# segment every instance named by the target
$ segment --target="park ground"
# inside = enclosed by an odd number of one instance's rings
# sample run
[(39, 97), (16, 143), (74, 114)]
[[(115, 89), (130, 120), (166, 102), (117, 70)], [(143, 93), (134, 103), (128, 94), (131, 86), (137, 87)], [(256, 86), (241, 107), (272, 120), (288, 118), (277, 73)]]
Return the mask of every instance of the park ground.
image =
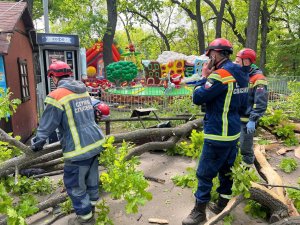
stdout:
[[(102, 198), (105, 198), (110, 209), (110, 217), (113, 221), (115, 225), (143, 225), (150, 224), (148, 221), (149, 218), (157, 218), (167, 220), (169, 225), (181, 225), (181, 221), (188, 215), (194, 204), (194, 197), (191, 189), (178, 187), (174, 185), (171, 179), (172, 176), (180, 174), (186, 174), (186, 167), (195, 167), (197, 164), (196, 160), (192, 160), (191, 158), (179, 156), (169, 156), (161, 151), (151, 153), (145, 153), (140, 158), (141, 163), (139, 167), (140, 170), (144, 171), (145, 176), (149, 176), (165, 180), (165, 183), (158, 183), (153, 181), (149, 181), (149, 191), (153, 194), (153, 199), (140, 208), (138, 214), (126, 214), (124, 209), (125, 207), (125, 201), (119, 200), (112, 200), (106, 193), (102, 194)], [(290, 174), (286, 174), (279, 169), (278, 164), (283, 157), (294, 157), (294, 152), (288, 152), (284, 155), (277, 155), (276, 152), (281, 146), (278, 146), (272, 150), (267, 151), (266, 155), (271, 165), (281, 176), (285, 185), (290, 185), (297, 186), (297, 181), (300, 170), (299, 168)], [(267, 221), (260, 219), (256, 219), (246, 214), (243, 209), (246, 204), (242, 203), (231, 213), (234, 217), (233, 225), (239, 225), (246, 224), (250, 225), (259, 224), (268, 224)], [(52, 209), (48, 209), (30, 218), (29, 222), (33, 225), (43, 225), (53, 217)], [(69, 218), (75, 216), (75, 214), (71, 214), (56, 221), (52, 225), (66, 225)], [(207, 217), (210, 218), (215, 215), (207, 209)], [(63, 176), (58, 176), (51, 178), (57, 180)], [(218, 225), (224, 224), (223, 222), (219, 222)], [(100, 171), (101, 173), (101, 167), (99, 167)]]

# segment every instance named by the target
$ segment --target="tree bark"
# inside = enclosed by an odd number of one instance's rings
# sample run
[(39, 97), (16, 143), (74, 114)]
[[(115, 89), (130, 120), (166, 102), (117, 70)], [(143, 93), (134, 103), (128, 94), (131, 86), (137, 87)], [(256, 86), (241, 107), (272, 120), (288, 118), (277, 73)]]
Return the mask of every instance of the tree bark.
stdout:
[[(144, 129), (131, 132), (123, 133), (116, 134), (107, 136), (107, 138), (113, 135), (115, 139), (115, 143), (120, 143), (124, 140), (128, 142), (139, 143), (143, 140), (143, 143), (147, 142), (156, 141), (160, 141), (159, 145), (162, 147), (170, 144), (170, 142), (166, 142), (164, 145), (164, 140), (174, 136), (183, 137), (188, 135), (194, 129), (199, 129), (202, 125), (202, 119), (197, 119), (189, 122), (180, 126), (173, 128), (158, 128)], [(19, 169), (34, 167), (34, 165), (39, 164), (42, 166), (44, 165), (40, 163), (48, 162), (50, 159), (52, 166), (48, 167), (47, 170), (49, 172), (54, 170), (58, 170), (63, 168), (63, 164), (56, 164), (60, 162), (58, 158), (62, 157), (62, 152), (60, 144), (58, 142), (50, 145), (45, 146), (43, 150), (37, 152), (33, 152), (28, 155), (26, 154), (6, 161), (0, 164), (0, 177), (14, 173), (16, 164)], [(158, 146), (150, 143), (150, 144), (137, 148), (142, 149), (154, 150)], [(19, 145), (18, 141), (16, 139), (15, 142)], [(24, 145), (27, 149), (29, 147)], [(152, 146), (152, 148), (149, 147)]]
[(267, 61), (267, 57), (266, 52), (269, 41), (268, 42), (268, 37), (267, 37), (270, 30), (269, 27), (270, 19), (272, 14), (276, 11), (278, 4), (279, 0), (276, 0), (274, 4), (274, 7), (269, 11), (267, 3), (268, 3), (267, 0), (263, 0), (263, 7), (261, 11), (261, 36), (260, 63), (260, 68), (264, 73), (265, 69), (265, 65)]
[(246, 45), (245, 47), (250, 48), (256, 51), (257, 49), (258, 34), (259, 22), (260, 8), (261, 0), (251, 0), (250, 3), (249, 7), (248, 20), (247, 26)]
[(201, 0), (196, 0), (196, 14), (193, 13), (191, 9), (187, 8), (186, 5), (176, 0), (171, 0), (172, 2), (172, 3), (176, 4), (184, 10), (190, 18), (190, 19), (195, 21), (197, 25), (198, 44), (198, 50), (200, 54), (203, 54), (205, 50), (205, 37), (203, 24), (201, 16)]
[(112, 49), (113, 40), (115, 33), (117, 21), (117, 0), (106, 0), (107, 6), (107, 11), (108, 15), (107, 26), (103, 39), (103, 58), (105, 67), (109, 65), (109, 64), (113, 62)]
[[(166, 46), (167, 51), (170, 51), (170, 45), (169, 41), (167, 37), (162, 30), (161, 30), (159, 25), (154, 24), (154, 22), (152, 21), (144, 15), (141, 13), (135, 10), (132, 10), (128, 9), (128, 12), (132, 13), (139, 16), (140, 17), (148, 23), (159, 35), (163, 40)], [(158, 15), (157, 16), (158, 18)]]
[(263, 6), (261, 12), (261, 36), (260, 55), (260, 68), (264, 73), (266, 61), (266, 55), (267, 43), (268, 43), (267, 39), (267, 35), (269, 31), (268, 22), (269, 24), (269, 14), (267, 6), (267, 0), (263, 0)]
[(119, 14), (119, 17), (122, 23), (126, 33), (127, 39), (129, 44), (133, 43), (132, 42), (129, 31), (128, 26), (128, 22), (129, 20), (127, 14), (124, 13), (124, 14), (126, 18), (127, 24), (125, 22)]
[(222, 25), (224, 13), (225, 7), (227, 0), (221, 0), (220, 6), (220, 10), (218, 11), (215, 5), (209, 0), (204, 0), (212, 9), (214, 12), (216, 16), (216, 31), (215, 38), (221, 38), (222, 36)]
[(236, 24), (236, 18), (233, 12), (230, 4), (228, 0), (227, 2), (226, 0), (227, 10), (230, 16), (232, 21), (227, 20), (229, 19), (223, 18), (223, 19), (224, 22), (228, 23), (231, 28), (233, 32), (237, 38), (239, 42), (242, 46), (246, 46), (245, 45), (246, 42), (241, 33), (238, 32)]

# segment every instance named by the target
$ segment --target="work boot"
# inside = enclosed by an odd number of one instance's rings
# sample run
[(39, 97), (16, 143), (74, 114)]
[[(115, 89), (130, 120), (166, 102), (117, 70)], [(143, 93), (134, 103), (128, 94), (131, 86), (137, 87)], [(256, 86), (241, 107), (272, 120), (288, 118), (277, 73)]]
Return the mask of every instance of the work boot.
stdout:
[(197, 225), (201, 222), (205, 221), (206, 219), (206, 211), (205, 213), (206, 207), (206, 203), (197, 203), (196, 201), (196, 203), (190, 214), (182, 221), (182, 225)]
[(227, 204), (229, 201), (229, 199), (224, 198), (220, 196), (219, 197), (217, 203), (218, 204), (211, 202), (208, 204), (208, 208), (211, 209), (209, 210), (216, 214), (218, 214), (223, 211), (223, 210), (227, 205)]
[(78, 216), (74, 218), (70, 218), (68, 221), (68, 225), (95, 225), (96, 223), (94, 216), (93, 215), (90, 219), (86, 220), (83, 219), (79, 216)]

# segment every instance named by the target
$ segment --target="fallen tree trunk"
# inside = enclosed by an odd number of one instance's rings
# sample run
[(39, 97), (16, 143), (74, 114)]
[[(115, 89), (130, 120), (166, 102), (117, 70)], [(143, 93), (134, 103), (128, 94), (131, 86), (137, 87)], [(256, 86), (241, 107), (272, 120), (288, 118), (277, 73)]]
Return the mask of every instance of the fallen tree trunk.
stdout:
[(20, 156), (13, 158), (4, 162), (0, 164), (0, 177), (6, 175), (12, 174), (14, 172), (14, 168), (12, 169), (9, 168), (11, 167), (15, 167), (16, 165), (20, 165), (24, 163), (32, 163), (30, 162), (37, 158), (44, 155), (57, 150), (62, 147), (56, 143), (50, 145), (49, 145), (48, 145), (42, 150), (37, 152), (33, 152), (33, 154), (24, 154)]
[[(256, 169), (261, 177), (269, 184), (274, 185), (278, 185), (283, 186), (283, 182), (281, 178), (273, 169), (264, 156), (261, 152), (260, 150), (261, 146), (259, 145), (255, 145), (254, 149), (255, 161), (255, 165)], [(275, 187), (274, 189), (277, 194), (281, 199), (284, 203), (285, 202), (285, 198), (284, 189), (281, 187)]]
[(127, 160), (134, 156), (138, 156), (142, 154), (151, 150), (157, 150), (157, 149), (161, 150), (170, 148), (175, 146), (178, 141), (181, 138), (177, 136), (174, 136), (170, 138), (169, 137), (168, 141), (160, 142), (154, 142), (146, 143), (140, 146), (138, 146), (132, 149), (132, 151), (126, 156), (125, 160)]
[[(131, 132), (115, 134), (116, 135), (110, 135), (107, 137), (114, 136), (115, 140), (115, 143), (120, 143), (124, 141), (136, 143), (144, 139), (157, 139), (157, 137), (163, 137), (167, 138), (175, 136), (182, 137), (187, 135), (194, 129), (199, 129), (202, 125), (202, 119), (195, 120), (174, 128), (158, 128), (144, 129)], [(0, 177), (14, 173), (15, 169), (14, 166), (18, 165), (19, 169), (29, 167), (39, 163), (49, 161), (50, 157), (44, 154), (50, 154), (55, 160), (62, 155), (60, 148), (61, 148), (60, 144), (57, 142), (50, 145), (45, 146), (43, 150), (36, 152), (32, 152), (30, 149), (30, 153), (8, 160), (1, 164), (0, 165)], [(20, 142), (14, 139), (14, 146), (19, 146), (23, 152), (27, 151), (29, 148)], [(157, 146), (149, 144), (144, 147), (148, 150), (144, 151), (154, 150)], [(5, 135), (1, 135), (0, 139), (4, 141), (9, 139)], [(5, 140), (2, 139), (2, 136), (6, 138)], [(162, 147), (164, 145), (162, 141), (161, 143)], [(166, 145), (170, 145), (169, 141)], [(153, 149), (150, 149), (152, 145)]]
[(272, 223), (272, 225), (299, 225), (300, 223), (300, 216), (294, 216), (296, 217), (292, 217), (284, 218), (284, 219), (279, 221), (275, 223)]
[(239, 195), (234, 197), (229, 201), (227, 205), (223, 210), (222, 212), (213, 217), (207, 221), (204, 225), (212, 225), (217, 223), (223, 219), (225, 217), (230, 214), (231, 211), (242, 202), (245, 198), (244, 199), (243, 195)]

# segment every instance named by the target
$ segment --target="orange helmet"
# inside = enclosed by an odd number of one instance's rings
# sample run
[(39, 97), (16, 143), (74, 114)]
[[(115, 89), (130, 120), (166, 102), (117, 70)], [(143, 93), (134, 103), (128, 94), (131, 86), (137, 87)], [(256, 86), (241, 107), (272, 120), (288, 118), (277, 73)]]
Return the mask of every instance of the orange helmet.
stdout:
[(222, 38), (218, 38), (216, 39), (210, 43), (206, 50), (206, 51), (205, 55), (208, 56), (210, 51), (210, 50), (221, 51), (226, 51), (230, 53), (228, 54), (232, 54), (233, 53), (233, 49), (232, 44), (226, 39)]
[(245, 49), (240, 50), (237, 54), (236, 56), (242, 59), (248, 59), (252, 62), (250, 63), (255, 63), (256, 59), (256, 53), (253, 49), (247, 48), (243, 48)]
[(57, 77), (65, 76), (67, 75), (72, 76), (73, 74), (73, 73), (69, 65), (66, 63), (62, 61), (57, 61), (53, 63), (49, 66), (49, 68), (47, 72), (48, 77), (54, 76)]

